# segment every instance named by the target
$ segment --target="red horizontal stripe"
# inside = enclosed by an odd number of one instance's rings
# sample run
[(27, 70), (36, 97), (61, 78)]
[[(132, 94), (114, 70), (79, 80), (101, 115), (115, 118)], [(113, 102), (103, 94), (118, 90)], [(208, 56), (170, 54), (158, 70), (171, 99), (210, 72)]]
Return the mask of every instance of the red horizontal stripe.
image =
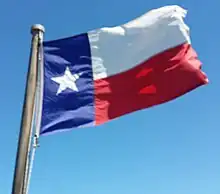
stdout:
[(201, 63), (198, 59), (196, 53), (190, 45), (187, 43), (168, 50), (155, 56), (132, 69), (116, 75), (95, 81), (95, 100), (96, 124), (100, 124), (123, 115), (139, 110), (163, 103), (164, 103), (182, 95), (208, 82), (206, 75), (201, 70)]

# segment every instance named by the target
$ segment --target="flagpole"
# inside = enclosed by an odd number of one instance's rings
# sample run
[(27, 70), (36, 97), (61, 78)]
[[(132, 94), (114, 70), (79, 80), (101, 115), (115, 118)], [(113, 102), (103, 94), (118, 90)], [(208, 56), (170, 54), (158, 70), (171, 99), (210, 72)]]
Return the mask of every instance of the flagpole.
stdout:
[[(29, 156), (28, 160), (28, 164), (26, 169), (25, 184), (24, 182), (23, 192), (24, 194), (28, 194), (29, 193), (30, 181), (33, 167), (35, 155), (38, 147), (39, 147), (39, 138), (40, 130), (42, 105), (43, 99), (42, 101), (43, 95), (43, 33), (40, 34), (39, 46), (38, 61), (37, 78), (37, 82), (35, 98), (35, 102), (34, 119), (33, 126), (34, 130), (32, 129), (34, 133), (33, 136), (30, 137), (32, 141), (31, 142), (29, 149), (30, 156)], [(32, 151), (31, 149), (32, 147)]]
[(37, 79), (37, 69), (38, 61), (39, 45), (41, 34), (45, 33), (44, 32), (44, 27), (41, 25), (37, 24), (32, 26), (31, 31), (32, 36), (31, 51), (29, 64), (27, 77), (26, 84), (25, 94), (22, 114), (20, 131), (19, 140), (17, 150), (16, 162), (15, 166), (13, 184), (12, 190), (12, 194), (23, 194), (23, 190), (25, 179), (25, 175), (27, 162), (31, 131), (31, 129), (34, 105), (34, 101), (36, 89)]

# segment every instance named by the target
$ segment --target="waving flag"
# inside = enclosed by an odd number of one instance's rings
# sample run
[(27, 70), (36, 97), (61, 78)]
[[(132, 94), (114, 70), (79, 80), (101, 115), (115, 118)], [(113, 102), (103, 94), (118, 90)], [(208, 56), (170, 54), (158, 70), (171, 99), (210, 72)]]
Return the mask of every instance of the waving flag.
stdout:
[(190, 42), (189, 29), (183, 20), (186, 14), (185, 10), (178, 6), (165, 6), (151, 11), (136, 19), (120, 26), (102, 28), (91, 31), (75, 36), (62, 39), (44, 42), (44, 83), (42, 109), (41, 134), (49, 133), (66, 129), (99, 125), (108, 121), (129, 113), (161, 104), (176, 98), (208, 82), (206, 75), (201, 70), (201, 63), (197, 57), (197, 55)]

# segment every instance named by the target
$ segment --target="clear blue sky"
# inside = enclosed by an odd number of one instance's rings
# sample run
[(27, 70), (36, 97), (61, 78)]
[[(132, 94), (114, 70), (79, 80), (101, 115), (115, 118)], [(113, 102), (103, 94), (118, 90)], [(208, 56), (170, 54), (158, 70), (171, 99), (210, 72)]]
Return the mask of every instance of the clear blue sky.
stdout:
[(82, 129), (43, 137), (40, 142), (41, 146), (37, 152), (31, 181), (30, 194), (220, 194), (220, 125), (219, 121), (220, 103), (220, 68), (218, 60), (220, 52), (219, 47), (220, 42), (219, 11), (220, 1), (216, 0), (205, 1), (199, 0), (115, 0), (108, 1), (98, 0), (75, 1), (71, 0), (52, 0), (24, 1), (0, 0), (0, 20), (1, 28), (0, 33), (1, 73), (0, 80), (1, 84), (0, 107), (1, 138), (0, 145), (0, 194), (10, 193), (12, 184), (20, 122), (29, 54), (31, 36), (29, 32), (32, 24), (41, 23), (46, 27), (45, 39), (49, 40), (72, 35), (105, 26), (113, 26), (129, 21), (151, 9), (170, 4), (177, 4), (187, 9), (188, 13), (186, 20), (191, 29), (192, 46), (196, 49), (203, 64), (203, 69), (209, 77), (210, 84), (200, 88), (174, 101), (149, 109), (134, 113), (99, 127)]

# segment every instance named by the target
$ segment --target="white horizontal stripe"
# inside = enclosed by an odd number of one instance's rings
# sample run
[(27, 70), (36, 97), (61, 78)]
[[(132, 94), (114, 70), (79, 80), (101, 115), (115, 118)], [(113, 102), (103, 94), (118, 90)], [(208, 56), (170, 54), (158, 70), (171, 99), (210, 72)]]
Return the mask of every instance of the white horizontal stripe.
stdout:
[(173, 47), (186, 42), (190, 43), (189, 30), (188, 26), (184, 23), (183, 19), (187, 12), (179, 6), (166, 6), (164, 7), (152, 10), (140, 17), (123, 25), (112, 27), (108, 27), (102, 28), (88, 32), (91, 49), (93, 72), (93, 76), (95, 80), (119, 73), (127, 70), (145, 61), (154, 55)]

